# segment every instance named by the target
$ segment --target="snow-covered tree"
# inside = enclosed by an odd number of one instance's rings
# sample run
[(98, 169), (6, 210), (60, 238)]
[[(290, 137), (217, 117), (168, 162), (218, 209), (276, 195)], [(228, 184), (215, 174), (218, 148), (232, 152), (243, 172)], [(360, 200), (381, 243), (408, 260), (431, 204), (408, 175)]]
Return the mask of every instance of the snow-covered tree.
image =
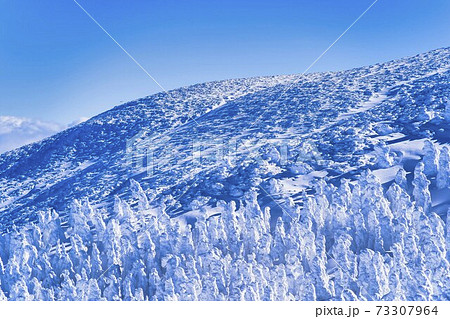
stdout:
[(436, 180), (436, 186), (440, 189), (446, 188), (446, 187), (450, 186), (450, 149), (446, 146), (445, 146), (441, 149), (439, 159), (439, 166), (437, 175)]
[(430, 182), (427, 178), (424, 173), (424, 166), (423, 162), (419, 162), (416, 167), (414, 173), (414, 177), (413, 184), (414, 188), (413, 193), (415, 201), (417, 206), (421, 207), (425, 213), (428, 213), (431, 207), (431, 195), (429, 189)]
[(391, 167), (393, 165), (394, 159), (390, 151), (390, 147), (386, 145), (384, 141), (380, 141), (379, 143), (374, 146), (374, 149), (376, 158), (376, 162), (378, 166), (378, 167), (383, 168)]
[[(449, 213), (444, 222), (431, 206), (430, 181), (425, 173), (426, 164), (419, 162), (414, 172), (413, 189), (408, 185), (405, 170), (399, 169), (394, 181), (387, 190), (373, 173), (367, 169), (355, 182), (343, 180), (338, 187), (320, 179), (315, 183), (313, 196), (304, 192), (295, 198), (286, 197), (278, 203), (281, 215), (260, 203), (258, 193), (253, 189), (238, 202), (219, 201), (210, 217), (207, 209), (192, 222), (186, 223), (180, 219), (167, 216), (164, 205), (152, 208), (136, 183), (131, 201), (142, 204), (132, 206), (117, 196), (110, 212), (106, 214), (88, 203), (75, 201), (65, 218), (51, 211), (39, 213), (38, 223), (0, 235), (0, 299), (23, 300), (423, 300), (448, 298), (450, 242)], [(438, 187), (448, 182), (448, 157), (442, 149), (437, 173)], [(425, 151), (424, 162), (429, 161), (432, 152)]]
[(424, 146), (423, 149), (424, 155), (423, 159), (424, 167), (424, 171), (425, 175), (430, 176), (434, 176), (437, 174), (438, 170), (438, 152), (434, 144), (429, 140), (425, 140)]

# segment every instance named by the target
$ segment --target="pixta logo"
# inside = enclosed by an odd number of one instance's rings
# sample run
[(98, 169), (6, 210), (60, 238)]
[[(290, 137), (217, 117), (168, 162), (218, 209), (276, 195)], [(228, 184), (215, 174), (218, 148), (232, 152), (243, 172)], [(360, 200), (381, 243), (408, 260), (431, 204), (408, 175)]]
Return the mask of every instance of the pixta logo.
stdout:
[(150, 134), (145, 129), (126, 141), (126, 159), (125, 164), (130, 176), (143, 174), (147, 177), (178, 168), (182, 168), (191, 173), (203, 171), (223, 166), (230, 167), (242, 166), (251, 163), (273, 163), (278, 166), (287, 168), (294, 172), (299, 173), (307, 171), (309, 166), (319, 164), (322, 160), (321, 154), (313, 141), (290, 138), (279, 139), (275, 138), (264, 138), (248, 136), (240, 137), (216, 137), (204, 136), (188, 137), (170, 133), (162, 134)]

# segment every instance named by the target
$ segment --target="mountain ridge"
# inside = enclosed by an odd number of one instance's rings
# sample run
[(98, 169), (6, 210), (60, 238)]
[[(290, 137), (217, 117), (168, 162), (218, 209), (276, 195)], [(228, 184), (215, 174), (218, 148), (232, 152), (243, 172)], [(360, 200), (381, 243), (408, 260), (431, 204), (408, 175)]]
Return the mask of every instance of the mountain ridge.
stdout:
[[(431, 88), (442, 87), (447, 91), (446, 82), (450, 57), (450, 48), (444, 48), (406, 58), (344, 71), (277, 76), (260, 77), (209, 82), (172, 90), (167, 93), (159, 93), (119, 105), (90, 119), (83, 123), (44, 140), (0, 155), (0, 187), (5, 190), (0, 199), (0, 222), (4, 225), (11, 225), (13, 219), (21, 223), (32, 219), (37, 210), (53, 208), (59, 211), (67, 209), (70, 201), (77, 198), (86, 197), (96, 202), (103, 197), (121, 193), (116, 187), (128, 187), (129, 177), (124, 161), (126, 141), (143, 131), (147, 134), (162, 134), (176, 128), (176, 132), (167, 134), (173, 140), (168, 147), (179, 150), (180, 154), (188, 154), (181, 142), (209, 136), (215, 136), (240, 137), (250, 140), (257, 140), (257, 135), (285, 140), (306, 134), (310, 138), (317, 138), (309, 131), (322, 127), (325, 122), (338, 117), (342, 113), (348, 112), (351, 119), (372, 116), (368, 109), (358, 115), (351, 112), (352, 107), (357, 108), (368, 99), (379, 95), (383, 88), (392, 87), (397, 83), (400, 91), (405, 89), (404, 80), (410, 81), (418, 88), (422, 85), (419, 78), (434, 70), (442, 69), (444, 74), (431, 76), (437, 84)], [(174, 194), (183, 193), (186, 189), (179, 189), (175, 176), (181, 177), (187, 169), (178, 167), (179, 172), (171, 168), (172, 177), (165, 171), (160, 172), (160, 178), (143, 180), (144, 189), (150, 190), (155, 187), (173, 190)], [(343, 151), (330, 143), (331, 138), (327, 137), (318, 146), (326, 156)], [(432, 108), (442, 108), (446, 94), (440, 92), (440, 101), (434, 101)], [(393, 92), (388, 92), (395, 105), (388, 108), (395, 113), (395, 106), (401, 102)], [(310, 114), (311, 119), (299, 118), (296, 112)], [(257, 126), (246, 131), (251, 124), (258, 120), (258, 116), (263, 116)], [(235, 125), (231, 126), (223, 120), (232, 118)], [(202, 122), (201, 128), (196, 126), (191, 119)], [(406, 92), (404, 98), (411, 98), (412, 93)], [(162, 151), (162, 144), (154, 149)], [(80, 187), (81, 191), (74, 191), (73, 187)], [(188, 183), (182, 177), (180, 184)], [(342, 139), (341, 134), (335, 141)], [(186, 209), (186, 202), (181, 204)]]

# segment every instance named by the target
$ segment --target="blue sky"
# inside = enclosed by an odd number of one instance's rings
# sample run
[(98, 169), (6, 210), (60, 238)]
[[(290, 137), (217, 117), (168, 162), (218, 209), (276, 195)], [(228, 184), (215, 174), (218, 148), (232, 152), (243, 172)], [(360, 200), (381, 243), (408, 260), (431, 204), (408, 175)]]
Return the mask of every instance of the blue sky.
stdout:
[[(206, 81), (249, 76), (302, 73), (374, 0), (302, 0), (290, 1), (240, 0), (175, 0), (77, 0), (94, 17), (167, 89)], [(90, 117), (123, 102), (161, 91), (85, 14), (72, 0), (0, 0), (0, 115), (19, 116), (66, 124), (82, 117)], [(339, 70), (398, 58), (450, 45), (450, 0), (380, 0), (311, 71)]]

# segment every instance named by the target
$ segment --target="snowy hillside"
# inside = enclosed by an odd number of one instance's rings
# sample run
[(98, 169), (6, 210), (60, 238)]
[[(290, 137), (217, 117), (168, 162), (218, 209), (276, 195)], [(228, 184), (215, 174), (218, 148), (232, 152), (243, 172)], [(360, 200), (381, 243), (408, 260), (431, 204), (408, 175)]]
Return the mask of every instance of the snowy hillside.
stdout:
[(441, 49), (409, 58), (340, 72), (230, 80), (200, 84), (154, 95), (122, 105), (47, 139), (0, 156), (0, 228), (0, 298), (18, 299), (109, 300), (365, 300), (450, 300), (450, 233), (448, 229), (450, 192), (450, 49)]

